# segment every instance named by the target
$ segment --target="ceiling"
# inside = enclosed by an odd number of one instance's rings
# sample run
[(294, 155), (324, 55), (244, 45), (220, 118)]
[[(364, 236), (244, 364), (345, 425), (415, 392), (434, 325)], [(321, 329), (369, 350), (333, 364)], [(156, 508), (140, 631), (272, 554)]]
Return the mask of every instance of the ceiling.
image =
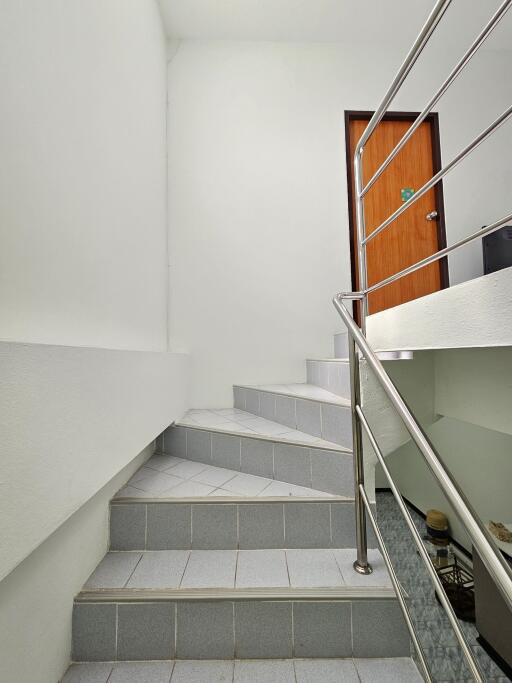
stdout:
[[(168, 36), (177, 39), (245, 40), (336, 42), (376, 42), (381, 43), (394, 42), (398, 36), (407, 43), (411, 43), (434, 5), (434, 0), (158, 0)], [(469, 34), (464, 30), (466, 41), (480, 29), (500, 4), (500, 0), (453, 0), (444, 21), (451, 25), (451, 39), (459, 35), (461, 25), (470, 30)], [(512, 11), (489, 39), (489, 48), (510, 48), (510, 37), (512, 33)]]

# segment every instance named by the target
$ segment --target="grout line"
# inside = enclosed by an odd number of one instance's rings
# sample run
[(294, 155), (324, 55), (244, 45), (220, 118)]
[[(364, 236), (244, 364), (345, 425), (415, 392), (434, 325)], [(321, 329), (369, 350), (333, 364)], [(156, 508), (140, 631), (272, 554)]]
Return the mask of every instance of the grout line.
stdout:
[(174, 671), (175, 665), (175, 659), (171, 661), (171, 672), (170, 677), (168, 683), (172, 683), (172, 679)]
[(132, 571), (124, 584), (123, 588), (127, 588), (128, 586), (128, 584), (133, 575), (135, 571), (139, 565), (142, 559), (143, 555), (143, 553), (141, 553), (139, 558)]
[(178, 584), (178, 588), (181, 588), (181, 585), (183, 581), (184, 577), (190, 561), (191, 557), (192, 550), (188, 550), (188, 555), (187, 560), (184, 567), (180, 580)]
[(119, 603), (115, 603), (116, 605), (116, 609), (115, 630), (115, 660), (118, 661), (118, 629), (119, 613), (118, 615), (119, 607)]

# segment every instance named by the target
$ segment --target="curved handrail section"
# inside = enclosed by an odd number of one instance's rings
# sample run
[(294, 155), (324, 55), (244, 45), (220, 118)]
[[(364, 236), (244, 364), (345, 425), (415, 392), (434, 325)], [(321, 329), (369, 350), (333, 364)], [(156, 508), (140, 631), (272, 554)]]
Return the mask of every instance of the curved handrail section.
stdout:
[(490, 533), (482, 523), (471, 507), (465, 496), (441, 461), (439, 456), (398, 391), (380, 361), (355, 322), (350, 312), (343, 303), (341, 294), (334, 297), (333, 301), (334, 305), (347, 327), (349, 333), (403, 422), (412, 439), (415, 443), (444, 494), (465, 528), (474, 546), (508, 606), (512, 611), (512, 571), (495, 544)]

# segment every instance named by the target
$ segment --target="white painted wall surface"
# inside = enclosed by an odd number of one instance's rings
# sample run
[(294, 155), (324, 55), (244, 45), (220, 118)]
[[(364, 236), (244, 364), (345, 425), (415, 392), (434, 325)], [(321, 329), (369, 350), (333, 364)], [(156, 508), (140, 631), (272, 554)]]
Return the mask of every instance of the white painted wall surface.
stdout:
[(60, 680), (70, 661), (71, 653), (72, 619), (73, 599), (108, 549), (109, 527), (109, 500), (153, 452), (154, 444), (151, 444), (60, 527), (40, 546), (0, 583), (0, 681), (21, 683), (55, 683)]
[[(404, 54), (405, 46), (340, 44), (183, 41), (171, 59), (169, 69), (169, 218), (171, 283), (170, 332), (173, 342), (194, 354), (192, 403), (197, 407), (231, 404), (231, 384), (304, 381), (304, 358), (330, 356), (332, 334), (341, 328), (330, 301), (334, 292), (350, 287), (347, 196), (343, 110), (375, 108)], [(479, 53), (474, 70), (463, 75), (454, 92), (439, 105), (444, 161), (503, 110), (511, 95), (510, 51)], [(512, 160), (492, 151), (503, 151), (510, 138), (510, 126), (498, 132), (490, 154), (482, 149), (468, 171), (459, 166), (445, 186), (448, 238), (450, 242), (499, 217), (512, 176)], [(421, 60), (413, 78), (392, 107), (397, 110), (420, 110), (426, 102), (426, 92), (438, 86), (457, 58), (437, 41)], [(479, 253), (466, 254), (452, 263), (452, 282), (482, 274)], [(476, 26), (470, 24), (466, 41), (476, 33)]]
[(38, 3), (3, 0), (0, 8), (0, 339), (56, 344), (159, 350), (167, 348), (166, 324), (167, 288), (166, 247), (166, 45), (156, 0), (47, 0)]
[(182, 415), (188, 406), (187, 398), (188, 380), (186, 355), (163, 352), (142, 352), (10, 343), (0, 343), (0, 463), (0, 580), (122, 469), (167, 426)]
[[(509, 522), (512, 518), (512, 508), (510, 502), (510, 482), (512, 477), (511, 436), (450, 418), (442, 418), (426, 430), (429, 437), (471, 504), (485, 524), (490, 520)], [(459, 521), (414, 445), (409, 444), (404, 446), (388, 458), (388, 463), (403, 495), (425, 513), (431, 507), (447, 512), (452, 536), (471, 552), (471, 544), (463, 526)]]

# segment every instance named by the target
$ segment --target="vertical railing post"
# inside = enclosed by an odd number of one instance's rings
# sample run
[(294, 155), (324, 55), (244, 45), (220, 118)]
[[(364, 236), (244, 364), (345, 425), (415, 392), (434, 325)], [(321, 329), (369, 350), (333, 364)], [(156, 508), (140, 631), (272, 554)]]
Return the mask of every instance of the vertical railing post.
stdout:
[(353, 451), (355, 490), (355, 511), (357, 558), (353, 565), (355, 570), (361, 574), (372, 574), (372, 568), (368, 561), (367, 552), (366, 510), (359, 486), (364, 486), (364, 467), (361, 425), (356, 410), (356, 406), (360, 405), (360, 387), (359, 358), (353, 337), (349, 333), (349, 349), (352, 417)]
[(366, 292), (368, 285), (368, 281), (366, 255), (366, 244), (365, 242), (366, 234), (364, 208), (364, 196), (362, 195), (363, 185), (363, 170), (362, 165), (363, 147), (357, 149), (354, 158), (354, 169), (356, 212), (357, 250), (358, 263), (359, 285), (358, 289), (364, 294), (360, 302), (360, 326), (363, 334), (366, 335), (366, 318), (368, 314), (368, 296)]

